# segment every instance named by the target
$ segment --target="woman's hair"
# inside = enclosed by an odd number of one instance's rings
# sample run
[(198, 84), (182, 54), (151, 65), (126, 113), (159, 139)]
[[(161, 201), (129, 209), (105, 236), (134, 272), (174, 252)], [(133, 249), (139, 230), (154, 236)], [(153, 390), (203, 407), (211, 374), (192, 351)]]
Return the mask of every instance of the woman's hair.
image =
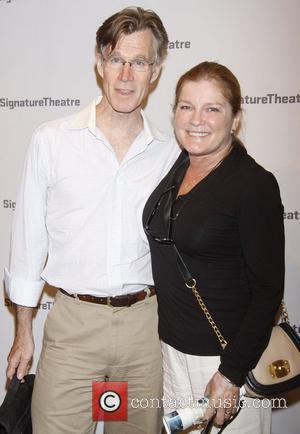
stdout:
[(135, 32), (147, 30), (151, 31), (156, 41), (156, 62), (160, 63), (166, 55), (168, 46), (168, 35), (160, 18), (153, 10), (146, 10), (140, 7), (128, 7), (116, 13), (104, 21), (104, 22), (99, 28), (96, 34), (97, 49), (99, 54), (103, 54), (105, 48), (109, 47), (111, 51), (114, 49), (119, 39), (122, 35), (129, 35)]
[(214, 62), (205, 61), (193, 67), (181, 76), (177, 83), (175, 93), (174, 111), (176, 109), (181, 92), (184, 84), (189, 81), (197, 82), (203, 79), (215, 81), (219, 86), (223, 95), (230, 105), (234, 116), (241, 111), (241, 91), (239, 83), (237, 79), (234, 75), (228, 68), (221, 64)]

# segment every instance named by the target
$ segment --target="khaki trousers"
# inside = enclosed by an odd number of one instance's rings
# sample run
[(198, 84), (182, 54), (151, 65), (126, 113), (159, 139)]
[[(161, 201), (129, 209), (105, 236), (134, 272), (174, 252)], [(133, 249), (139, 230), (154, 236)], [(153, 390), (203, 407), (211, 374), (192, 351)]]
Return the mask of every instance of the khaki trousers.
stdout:
[[(158, 405), (146, 408), (145, 402), (162, 399), (162, 370), (161, 349), (157, 331), (157, 308), (156, 295), (128, 307), (116, 308), (86, 302), (71, 298), (58, 291), (55, 303), (46, 320), (44, 334), (43, 346), (38, 366), (32, 402), (33, 434), (93, 434), (96, 424), (92, 419), (92, 381), (128, 381), (128, 422), (107, 422), (104, 429), (106, 434), (155, 434), (161, 432), (161, 410)], [(137, 406), (137, 400), (143, 399), (143, 408)], [(131, 407), (131, 399), (135, 401)]]
[[(162, 342), (163, 358), (164, 380), (164, 411), (166, 414), (174, 410), (174, 404), (178, 407), (186, 407), (189, 402), (204, 396), (204, 392), (207, 384), (220, 365), (220, 356), (198, 356), (185, 354)], [(224, 434), (271, 434), (271, 402), (266, 399), (262, 401), (249, 398), (245, 398), (244, 405), (242, 409), (235, 419), (223, 430)], [(200, 434), (201, 431), (192, 427), (181, 433)], [(216, 434), (220, 429), (213, 427), (210, 434)]]

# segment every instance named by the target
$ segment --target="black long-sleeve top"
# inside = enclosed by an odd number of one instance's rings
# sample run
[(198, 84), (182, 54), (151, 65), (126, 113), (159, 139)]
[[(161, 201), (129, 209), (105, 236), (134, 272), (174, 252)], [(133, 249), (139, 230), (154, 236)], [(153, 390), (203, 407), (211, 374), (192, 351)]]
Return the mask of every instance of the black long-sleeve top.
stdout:
[(176, 199), (176, 193), (190, 161), (184, 150), (173, 167), (149, 198), (144, 210), (143, 221), (145, 226), (159, 198), (170, 186), (175, 185), (173, 193), (164, 193), (149, 225), (152, 234), (158, 238), (168, 238), (168, 206), (173, 201), (172, 237), (192, 275), (196, 280), (198, 289), (215, 321), (228, 343), (224, 351), (190, 289), (186, 288), (178, 268), (173, 245), (158, 242), (148, 235), (151, 250), (153, 274), (158, 296), (159, 334), (162, 340), (182, 352), (195, 355), (221, 355), (220, 372), (239, 386), (243, 385), (247, 372), (255, 366), (268, 341), (276, 313), (283, 295), (284, 277), (284, 241), (283, 210), (278, 185), (274, 176), (259, 165), (247, 153), (243, 146), (235, 141), (233, 149), (220, 166), (210, 173), (187, 194)]

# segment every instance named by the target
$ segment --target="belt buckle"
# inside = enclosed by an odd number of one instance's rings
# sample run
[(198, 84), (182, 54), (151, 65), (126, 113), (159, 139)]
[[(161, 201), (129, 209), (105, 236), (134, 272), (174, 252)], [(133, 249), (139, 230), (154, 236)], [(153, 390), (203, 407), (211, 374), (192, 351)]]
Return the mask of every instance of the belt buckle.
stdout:
[(115, 299), (118, 300), (118, 299), (122, 301), (122, 305), (121, 303), (120, 307), (130, 307), (132, 305), (132, 301), (133, 301), (130, 295), (131, 294), (125, 294), (127, 295), (116, 296)]
[(128, 294), (126, 295), (127, 299), (127, 303), (126, 307), (131, 307), (131, 305), (132, 305), (134, 301), (132, 297), (131, 298), (130, 294)]
[(107, 305), (111, 307), (117, 307), (118, 305), (119, 304), (114, 305), (112, 302), (113, 298), (114, 299), (117, 301), (118, 299), (123, 300), (125, 301), (126, 299), (126, 304), (120, 304), (120, 307), (129, 307), (135, 302), (133, 298), (129, 295), (131, 294), (126, 294), (128, 295), (111, 297), (107, 297)]

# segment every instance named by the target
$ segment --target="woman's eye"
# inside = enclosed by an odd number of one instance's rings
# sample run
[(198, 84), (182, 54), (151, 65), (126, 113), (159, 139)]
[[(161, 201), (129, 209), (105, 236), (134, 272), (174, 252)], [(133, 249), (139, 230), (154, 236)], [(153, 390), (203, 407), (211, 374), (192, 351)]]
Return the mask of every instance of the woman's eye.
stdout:
[(180, 105), (179, 108), (181, 110), (190, 110), (191, 108), (191, 106), (187, 105)]
[(216, 107), (209, 107), (208, 110), (210, 112), (219, 112), (220, 110)]

